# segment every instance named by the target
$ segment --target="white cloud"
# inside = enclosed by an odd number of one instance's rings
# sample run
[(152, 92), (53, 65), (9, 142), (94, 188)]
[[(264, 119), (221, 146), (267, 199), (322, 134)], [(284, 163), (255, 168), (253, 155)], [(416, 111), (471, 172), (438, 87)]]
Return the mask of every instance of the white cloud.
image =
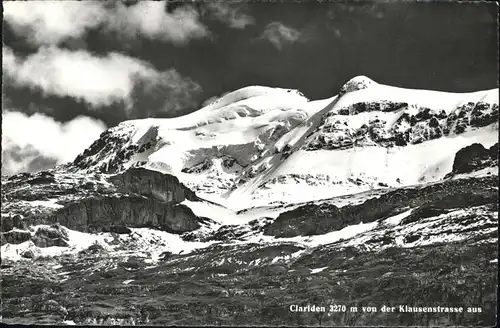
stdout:
[(191, 108), (197, 104), (195, 97), (201, 92), (202, 88), (196, 83), (190, 79), (181, 76), (174, 68), (166, 71), (154, 73), (150, 75), (145, 75), (137, 74), (134, 80), (135, 84), (131, 94), (132, 105), (128, 107), (128, 117), (133, 118), (141, 118), (154, 116), (158, 114), (173, 113)]
[(141, 1), (129, 7), (120, 2), (86, 1), (6, 1), (4, 5), (4, 18), (12, 27), (15, 33), (21, 36), (27, 36), (31, 42), (38, 45), (57, 44), (68, 39), (82, 37), (88, 29), (97, 28), (133, 40), (139, 35), (151, 39), (157, 39), (180, 44), (185, 43), (194, 38), (203, 38), (210, 34), (208, 30), (199, 20), (199, 13), (190, 6), (181, 6), (169, 14), (165, 9), (165, 2), (147, 1)]
[[(134, 106), (143, 105), (137, 103), (138, 96), (149, 95), (154, 102), (155, 107), (149, 109), (156, 111), (171, 111), (180, 110), (179, 106), (184, 103), (185, 98), (190, 98), (195, 93), (201, 91), (201, 87), (190, 79), (182, 76), (173, 69), (160, 72), (147, 62), (117, 53), (109, 53), (105, 56), (94, 56), (82, 50), (72, 51), (51, 47), (41, 47), (38, 52), (25, 58), (17, 58), (10, 48), (4, 46), (3, 51), (4, 62), (3, 67), (3, 72), (15, 85), (26, 86), (41, 90), (47, 95), (68, 96), (83, 100), (95, 109), (104, 106), (108, 106), (117, 102), (123, 103), (129, 115)], [(139, 97), (141, 101), (145, 98)]]
[(265, 39), (272, 43), (277, 49), (281, 50), (284, 44), (290, 44), (299, 41), (301, 38), (301, 32), (293, 28), (286, 26), (280, 22), (270, 22), (266, 27), (260, 38)]
[(2, 174), (13, 174), (26, 171), (45, 169), (55, 164), (59, 164), (71, 161), (94, 141), (106, 128), (105, 124), (99, 120), (83, 116), (78, 117), (66, 123), (57, 122), (52, 118), (39, 113), (29, 116), (23, 113), (7, 110), (2, 113)]
[(212, 2), (207, 4), (209, 10), (213, 16), (220, 21), (227, 24), (230, 28), (242, 29), (249, 25), (254, 24), (255, 22), (254, 18), (240, 11), (240, 8), (236, 7), (232, 4), (221, 2)]
[(16, 58), (10, 49), (4, 47), (3, 54), (7, 61), (3, 66), (4, 72), (17, 84), (41, 89), (46, 94), (62, 96), (70, 96), (84, 100), (93, 106), (108, 105), (117, 100), (127, 98), (133, 87), (132, 74), (143, 71), (147, 72), (149, 68), (136, 59), (110, 52), (106, 57), (95, 57), (84, 51), (71, 51), (50, 47), (41, 47), (38, 52), (23, 59)]
[(77, 38), (82, 36), (88, 28), (95, 27), (101, 23), (106, 16), (106, 11), (102, 4), (96, 1), (3, 1), (4, 11), (4, 18), (13, 28), (16, 33), (20, 35), (27, 35), (30, 41), (36, 44), (55, 44), (69, 38)]
[(134, 5), (127, 7), (119, 3), (114, 8), (109, 10), (104, 26), (109, 30), (129, 38), (134, 39), (137, 35), (141, 35), (150, 39), (159, 39), (181, 44), (189, 41), (190, 39), (207, 37), (210, 34), (208, 30), (199, 20), (199, 14), (195, 9), (189, 6), (183, 6), (176, 9), (171, 13), (165, 12), (165, 2), (147, 1), (141, 1)]

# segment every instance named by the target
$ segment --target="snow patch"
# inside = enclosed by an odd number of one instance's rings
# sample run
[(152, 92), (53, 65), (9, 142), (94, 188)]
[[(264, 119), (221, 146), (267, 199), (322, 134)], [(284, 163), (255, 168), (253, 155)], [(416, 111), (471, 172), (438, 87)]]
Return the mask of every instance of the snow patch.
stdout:
[(207, 217), (215, 221), (220, 224), (226, 225), (243, 224), (249, 221), (247, 220), (242, 220), (242, 217), (237, 216), (235, 212), (220, 205), (204, 201), (194, 201), (184, 200), (181, 204), (185, 205), (191, 209), (195, 215), (203, 217)]
[(453, 180), (458, 179), (468, 178), (475, 177), (473, 178), (492, 175), (493, 176), (498, 176), (499, 169), (497, 165), (493, 167), (489, 167), (468, 173), (464, 173), (455, 175), (452, 178)]
[(30, 201), (24, 201), (25, 204), (31, 207), (32, 206), (41, 206), (50, 208), (55, 209), (63, 208), (65, 206), (58, 204), (57, 203), (58, 199), (50, 199), (48, 200), (43, 200), (45, 201), (40, 200)]
[(307, 245), (315, 247), (321, 245), (329, 244), (337, 241), (342, 240), (350, 239), (357, 235), (373, 229), (380, 223), (376, 222), (372, 222), (370, 223), (360, 223), (355, 225), (351, 225), (344, 228), (338, 231), (335, 231), (324, 234), (305, 238), (301, 237)]
[(319, 268), (311, 269), (311, 274), (315, 274), (320, 272), (328, 268), (327, 266)]
[[(86, 249), (95, 244), (102, 246), (105, 250), (112, 251), (116, 254), (121, 254), (136, 255), (142, 257), (146, 254), (151, 254), (148, 263), (153, 263), (159, 260), (163, 252), (170, 252), (176, 254), (183, 253), (185, 254), (197, 249), (207, 247), (215, 242), (189, 242), (185, 241), (178, 235), (162, 231), (146, 228), (131, 228), (132, 234), (118, 236), (119, 241), (118, 245), (113, 245), (114, 235), (110, 233), (101, 233), (93, 234), (76, 231), (62, 227), (66, 232), (68, 236), (68, 247), (63, 247), (55, 246), (42, 248), (34, 245), (32, 241), (28, 241), (18, 244), (6, 244), (1, 247), (2, 257), (9, 260), (14, 261), (25, 260), (21, 255), (28, 250), (32, 251), (35, 256), (50, 257), (60, 256), (64, 254), (75, 254)], [(128, 251), (121, 249), (124, 245), (135, 251)], [(33, 226), (35, 232), (39, 227), (49, 227), (44, 225)]]
[(383, 221), (385, 223), (391, 225), (398, 225), (401, 221), (412, 213), (413, 209), (411, 209), (404, 212), (394, 216), (388, 218)]

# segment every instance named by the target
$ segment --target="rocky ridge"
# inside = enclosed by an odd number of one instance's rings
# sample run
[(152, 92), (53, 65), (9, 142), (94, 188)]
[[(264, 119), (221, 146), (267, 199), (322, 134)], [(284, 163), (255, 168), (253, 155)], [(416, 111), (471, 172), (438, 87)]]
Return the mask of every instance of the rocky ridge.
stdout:
[[(18, 244), (32, 239), (36, 245), (41, 247), (56, 246), (68, 246), (61, 241), (40, 246), (44, 242), (37, 242), (41, 235), (48, 234), (49, 239), (64, 239), (64, 231), (60, 232), (60, 226), (82, 232), (131, 232), (127, 227), (149, 227), (174, 233), (181, 233), (199, 228), (206, 219), (199, 218), (187, 207), (181, 204), (185, 199), (196, 200), (196, 195), (172, 176), (138, 168), (128, 170), (123, 173), (111, 176), (97, 174), (91, 175), (64, 174), (56, 171), (45, 171), (34, 174), (21, 174), (12, 176), (2, 183), (2, 246), (6, 243)], [(52, 226), (34, 230), (32, 226), (47, 225)]]

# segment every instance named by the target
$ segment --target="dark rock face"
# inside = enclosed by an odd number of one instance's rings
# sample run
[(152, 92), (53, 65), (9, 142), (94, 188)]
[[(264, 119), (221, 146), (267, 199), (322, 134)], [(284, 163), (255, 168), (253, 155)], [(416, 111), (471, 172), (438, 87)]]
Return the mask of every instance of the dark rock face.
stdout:
[(3, 245), (7, 243), (14, 244), (18, 244), (22, 243), (31, 239), (31, 234), (29, 231), (17, 230), (13, 230), (3, 233), (1, 233), (1, 245)]
[(119, 234), (130, 234), (132, 231), (128, 228), (124, 226), (115, 225), (110, 227), (109, 232), (111, 232)]
[(486, 126), (493, 123), (497, 121), (498, 117), (498, 105), (496, 104), (490, 105), (486, 103), (482, 102), (478, 102), (474, 107), (472, 111), (471, 110), (470, 125), (478, 127)]
[[(157, 142), (158, 129), (153, 125), (138, 142), (137, 144), (130, 144), (132, 135), (132, 131), (128, 130), (126, 124), (114, 127), (104, 131), (96, 141), (73, 161), (71, 164), (61, 166), (72, 171), (77, 170), (84, 170), (89, 169), (93, 171), (112, 173), (120, 171), (124, 169), (123, 164), (129, 160), (135, 155), (145, 152), (155, 146)], [(94, 168), (93, 166), (101, 161), (101, 166)]]
[(376, 119), (369, 122), (368, 127), (368, 135), (371, 140), (378, 144), (385, 145), (389, 145), (394, 143), (394, 137), (393, 133), (388, 132), (386, 126), (387, 122), (379, 119)]
[(222, 159), (222, 166), (227, 169), (230, 169), (236, 164), (240, 165), (239, 164), (236, 158), (229, 156), (223, 156)]
[(50, 222), (57, 222), (71, 229), (87, 232), (98, 232), (111, 231), (111, 226), (142, 227), (148, 227), (175, 233), (181, 233), (194, 230), (200, 227), (197, 216), (187, 207), (179, 204), (162, 202), (152, 198), (146, 198), (138, 196), (124, 196), (114, 197), (109, 197), (89, 198), (68, 205), (64, 208), (59, 210), (47, 219)]
[(339, 110), (338, 115), (353, 115), (364, 112), (378, 111), (389, 112), (398, 110), (406, 108), (408, 105), (408, 103), (401, 102), (383, 101), (377, 102), (361, 102), (355, 103)]
[[(230, 242), (234, 240), (242, 240), (244, 236), (252, 232), (260, 231), (261, 226), (259, 220), (254, 220), (245, 225), (241, 226), (227, 225), (223, 225), (216, 231), (214, 233), (207, 236), (201, 236), (201, 238), (196, 235), (196, 230), (192, 233), (183, 235), (183, 239), (185, 240), (189, 239), (203, 241), (219, 241)], [(271, 221), (273, 220), (267, 217), (266, 221)]]
[(195, 200), (196, 198), (194, 193), (182, 184), (181, 184), (177, 178), (171, 175), (139, 168), (132, 168), (122, 173), (115, 175), (110, 178), (111, 182), (116, 186), (119, 192), (130, 193), (135, 193), (156, 199), (165, 202), (180, 203), (186, 199)]
[(35, 174), (32, 178), (27, 180), (26, 182), (32, 185), (35, 184), (46, 184), (55, 182), (55, 178), (53, 172), (43, 171)]
[[(491, 105), (482, 101), (475, 103), (471, 102), (457, 107), (446, 119), (443, 128), (445, 135), (447, 135), (452, 132), (459, 134), (464, 132), (468, 126), (475, 127), (482, 127), (497, 122), (498, 118), (498, 105), (496, 104)], [(453, 126), (455, 127), (453, 131)]]
[(269, 140), (276, 141), (289, 131), (289, 128), (281, 124), (279, 125), (278, 125), (274, 128), (269, 136)]
[[(117, 150), (124, 146), (130, 139), (130, 135), (125, 138), (117, 135), (113, 133), (115, 129), (108, 129), (102, 133), (98, 139), (87, 149), (81, 154), (77, 156), (74, 162), (73, 161), (73, 166), (79, 169), (85, 169), (90, 167), (94, 163), (90, 160), (91, 156), (96, 156), (101, 157), (100, 154), (111, 153), (117, 153)], [(126, 158), (122, 154), (122, 159)], [(114, 166), (111, 162), (111, 167), (115, 167)]]
[[(305, 205), (281, 214), (271, 223), (264, 228), (264, 234), (279, 237), (292, 237), (302, 235), (316, 235), (339, 230), (349, 225), (371, 222), (389, 217), (400, 213), (405, 208), (412, 208), (424, 206), (438, 211), (442, 209), (453, 208), (466, 208), (470, 206), (477, 206), (487, 204), (493, 204), (498, 201), (496, 187), (498, 183), (494, 177), (488, 178), (456, 180), (447, 181), (441, 184), (431, 185), (417, 189), (408, 188), (386, 193), (379, 198), (372, 198), (359, 205), (349, 205), (339, 208), (335, 205), (325, 204), (315, 205), (317, 204)], [(429, 214), (421, 210), (415, 214), (420, 219)]]
[[(425, 107), (419, 107), (417, 115), (411, 115), (406, 111), (408, 103), (400, 102), (378, 101), (376, 102), (359, 102), (340, 109), (336, 112), (329, 112), (325, 114), (320, 125), (316, 130), (314, 135), (303, 148), (310, 151), (319, 149), (328, 150), (350, 148), (354, 146), (364, 146), (377, 145), (385, 147), (404, 146), (411, 144), (417, 144), (452, 134), (460, 134), (470, 129), (480, 128), (495, 123), (498, 118), (498, 104), (491, 105), (482, 101), (475, 103), (471, 102), (458, 106), (449, 113), (442, 109), (432, 109)], [(345, 125), (341, 124), (343, 117), (360, 113), (374, 111), (393, 112), (401, 110), (405, 112), (390, 126), (387, 121), (376, 118), (354, 130)]]
[(459, 150), (456, 154), (455, 159), (453, 165), (452, 174), (468, 173), (488, 167), (498, 166), (498, 142), (489, 149), (484, 148), (484, 146), (478, 143), (475, 143), (471, 145), (463, 148)]
[(28, 250), (24, 252), (20, 255), (24, 258), (32, 259), (35, 256), (31, 250)]
[[(18, 176), (2, 184), (2, 195), (5, 201), (2, 205), (2, 231), (6, 232), (16, 228), (21, 229), (33, 225), (44, 224), (49, 225), (60, 224), (68, 228), (84, 232), (105, 232), (130, 233), (129, 227), (153, 227), (175, 233), (181, 233), (198, 229), (202, 221), (188, 207), (178, 204), (185, 200), (197, 200), (195, 193), (181, 183), (173, 176), (140, 168), (133, 168), (113, 176), (96, 174), (85, 179), (81, 176), (71, 173), (59, 175), (52, 173), (45, 176), (46, 180), (33, 181), (41, 176), (35, 175)], [(65, 246), (65, 239), (60, 236), (50, 235), (54, 232), (41, 229), (32, 240), (41, 247)], [(35, 209), (17, 201), (44, 201), (57, 199), (54, 207), (39, 205)], [(8, 235), (7, 240), (13, 239)]]
[(322, 149), (327, 150), (331, 150), (345, 148), (349, 148), (353, 146), (353, 131), (348, 127), (346, 122), (341, 120), (337, 120), (333, 121), (329, 120), (330, 121), (326, 122), (320, 127), (319, 132), (305, 147), (304, 149), (309, 151), (314, 150)]
[(213, 165), (213, 163), (210, 159), (206, 159), (206, 160), (191, 167), (187, 168), (183, 168), (181, 171), (184, 173), (192, 174), (193, 173), (200, 173), (210, 169)]
[(23, 221), (23, 217), (18, 214), (14, 214), (16, 215), (8, 215), (2, 216), (1, 227), (1, 231), (4, 232), (9, 231), (15, 228), (21, 229), (25, 229), (27, 228), (24, 223)]
[(418, 144), (426, 141), (435, 139), (439, 138), (444, 135), (438, 121), (436, 124), (437, 119), (433, 116), (430, 120), (419, 122), (417, 122), (414, 126), (409, 132), (409, 138), (408, 143), (413, 144)]
[[(263, 162), (256, 166), (251, 166), (242, 172), (238, 181), (237, 182), (238, 184), (242, 184), (251, 179), (255, 177), (269, 168), (269, 164), (265, 162)], [(289, 147), (288, 150), (283, 150), (282, 159), (286, 158), (288, 156), (285, 154), (290, 154), (290, 152)]]
[(38, 229), (32, 239), (34, 244), (39, 247), (48, 247), (55, 246), (66, 247), (69, 245), (67, 244), (68, 238), (67, 233), (58, 225), (54, 225), (48, 228), (46, 227), (42, 227)]
[(79, 255), (85, 255), (98, 254), (104, 251), (104, 247), (102, 245), (98, 244), (94, 244), (90, 246), (85, 250), (80, 251)]
[(407, 224), (420, 221), (421, 220), (426, 218), (448, 213), (451, 210), (433, 206), (433, 204), (425, 204), (413, 210), (412, 213), (402, 220), (402, 224)]

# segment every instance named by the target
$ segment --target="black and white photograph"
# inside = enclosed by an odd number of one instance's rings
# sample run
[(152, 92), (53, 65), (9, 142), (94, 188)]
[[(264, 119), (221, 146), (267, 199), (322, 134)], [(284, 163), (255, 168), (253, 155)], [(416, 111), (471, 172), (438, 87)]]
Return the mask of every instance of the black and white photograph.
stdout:
[(498, 109), (498, 3), (485, 1), (246, 1), (34, 0), (2, 2), (1, 232), (0, 322), (7, 325), (89, 326), (376, 327), (495, 326), (497, 319), (498, 263)]

